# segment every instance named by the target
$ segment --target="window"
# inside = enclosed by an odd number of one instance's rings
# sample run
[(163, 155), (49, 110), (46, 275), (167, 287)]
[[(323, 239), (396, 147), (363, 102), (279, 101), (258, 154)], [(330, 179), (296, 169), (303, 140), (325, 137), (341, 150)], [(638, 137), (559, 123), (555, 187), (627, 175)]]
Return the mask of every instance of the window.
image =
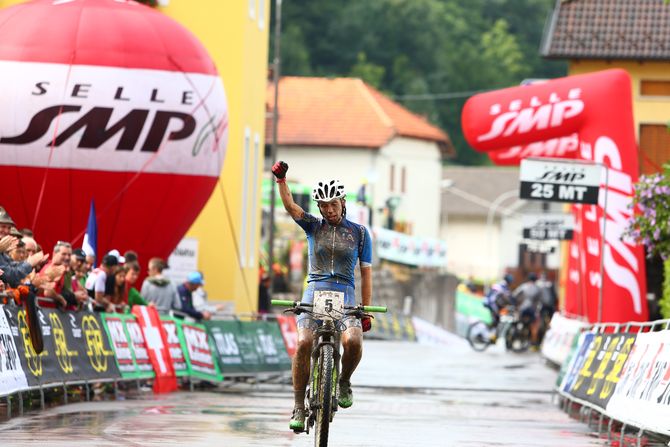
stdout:
[(640, 92), (642, 96), (670, 96), (670, 81), (650, 80), (642, 80), (640, 87)]
[(259, 0), (258, 11), (258, 25), (259, 29), (263, 29), (265, 25), (265, 0)]
[(249, 177), (249, 157), (250, 149), (251, 131), (248, 125), (245, 129), (243, 150), (244, 154), (242, 172), (242, 187), (241, 210), (241, 219), (239, 239), (239, 259), (241, 267), (246, 267), (247, 237), (248, 193)]
[(662, 164), (670, 162), (670, 134), (665, 124), (641, 124), (639, 135), (639, 165), (641, 174), (649, 174), (658, 172), (662, 172)]
[(390, 176), (389, 187), (391, 192), (395, 191), (394, 190), (394, 166), (392, 163), (390, 166)]
[(404, 194), (406, 191), (406, 168), (404, 165), (401, 170), (401, 187), (400, 185), (401, 190), (400, 192)]

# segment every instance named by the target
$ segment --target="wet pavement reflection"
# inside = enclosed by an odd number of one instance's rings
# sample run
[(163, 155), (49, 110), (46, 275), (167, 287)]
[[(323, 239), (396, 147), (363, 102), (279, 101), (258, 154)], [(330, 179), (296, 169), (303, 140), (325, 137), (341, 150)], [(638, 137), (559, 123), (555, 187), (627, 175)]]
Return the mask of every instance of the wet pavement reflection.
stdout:
[[(557, 372), (545, 366), (538, 354), (515, 355), (496, 349), (476, 354), (458, 339), (448, 346), (428, 346), (397, 342), (366, 342), (364, 358), (354, 378), (355, 405), (350, 409), (338, 411), (331, 427), (330, 446), (585, 446), (605, 444), (590, 434), (587, 426), (571, 419), (559, 410), (553, 401), (552, 390)], [(178, 446), (313, 446), (313, 436), (297, 435), (287, 430), (292, 404), (292, 393), (289, 384), (237, 384), (210, 391), (180, 392), (167, 395), (145, 395), (141, 399), (69, 404), (0, 423), (0, 438), (3, 446)]]

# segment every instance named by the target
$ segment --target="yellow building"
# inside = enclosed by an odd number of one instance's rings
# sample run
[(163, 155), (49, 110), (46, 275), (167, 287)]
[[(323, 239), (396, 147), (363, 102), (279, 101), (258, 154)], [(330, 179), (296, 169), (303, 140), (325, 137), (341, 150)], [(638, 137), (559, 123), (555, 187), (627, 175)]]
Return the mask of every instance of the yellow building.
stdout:
[[(269, 0), (163, 0), (158, 10), (170, 16), (194, 33), (204, 45), (215, 62), (224, 84), (228, 101), (229, 119), (229, 139), (226, 157), (219, 181), (208, 203), (185, 237), (197, 240), (198, 268), (203, 271), (210, 300), (234, 301), (236, 312), (254, 311), (257, 307), (259, 247), (261, 220), (261, 179), (263, 167), (265, 111), (270, 4)], [(0, 7), (13, 6), (26, 0), (0, 0)]]
[(660, 172), (663, 164), (670, 161), (670, 134), (667, 127), (670, 120), (670, 46), (666, 35), (670, 30), (670, 5), (665, 4), (664, 0), (631, 0), (621, 1), (601, 0), (573, 0), (557, 2), (545, 32), (541, 50), (543, 57), (569, 60), (569, 74), (574, 75), (614, 68), (626, 69), (632, 79), (635, 128), (639, 147), (639, 162), (641, 173)]

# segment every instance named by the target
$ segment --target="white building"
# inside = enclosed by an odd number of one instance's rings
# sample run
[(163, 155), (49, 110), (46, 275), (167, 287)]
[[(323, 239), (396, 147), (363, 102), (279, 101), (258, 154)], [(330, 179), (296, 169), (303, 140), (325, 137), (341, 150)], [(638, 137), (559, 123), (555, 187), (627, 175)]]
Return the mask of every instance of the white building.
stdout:
[(519, 168), (495, 167), (470, 167), (452, 166), (443, 169), (441, 239), (446, 240), (449, 251), (447, 270), (463, 278), (471, 277), (487, 281), (499, 279), (505, 271), (518, 272), (517, 281), (528, 271), (554, 270), (560, 267), (560, 243), (556, 241), (533, 241), (522, 238), (523, 215), (563, 214), (563, 204), (519, 200)]
[[(279, 114), (277, 159), (286, 161), (289, 165), (288, 180), (311, 186), (323, 178), (340, 178), (349, 193), (356, 193), (362, 185), (367, 185), (365, 192), (372, 206), (374, 226), (386, 226), (388, 205), (395, 206), (393, 213), (396, 229), (417, 237), (440, 238), (440, 183), (442, 179), (442, 159), (454, 151), (446, 133), (388, 98), (359, 79), (349, 78), (334, 78), (286, 77), (281, 80), (279, 88)], [(273, 110), (274, 92), (272, 84), (268, 88), (268, 112)], [(271, 118), (267, 120), (266, 145), (272, 144)]]

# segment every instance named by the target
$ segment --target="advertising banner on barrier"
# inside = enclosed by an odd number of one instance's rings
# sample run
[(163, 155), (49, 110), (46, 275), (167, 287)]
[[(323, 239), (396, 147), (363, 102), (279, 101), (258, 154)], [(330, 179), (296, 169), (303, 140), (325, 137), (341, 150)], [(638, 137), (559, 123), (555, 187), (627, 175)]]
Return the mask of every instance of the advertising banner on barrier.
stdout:
[(166, 334), (168, 348), (174, 369), (177, 377), (186, 376), (190, 374), (189, 366), (186, 357), (184, 353), (186, 350), (182, 332), (179, 329), (179, 322), (171, 317), (161, 316), (161, 323)]
[(297, 347), (297, 337), (298, 339), (297, 331), (296, 318), (292, 315), (278, 315), (277, 319), (284, 341), (285, 345), (288, 355), (292, 358), (295, 354)]
[(200, 324), (183, 322), (175, 320), (177, 326), (183, 335), (184, 344), (186, 348), (184, 351), (186, 355), (186, 359), (190, 368), (190, 375), (201, 379), (219, 381), (223, 379), (219, 367), (212, 354), (214, 350), (210, 342), (206, 328)]
[(575, 319), (567, 318), (556, 312), (552, 317), (550, 325), (542, 343), (542, 355), (555, 364), (561, 365), (565, 362), (572, 348), (573, 342), (583, 328), (587, 327), (587, 323)]
[(137, 305), (132, 307), (132, 313), (136, 316), (146, 343), (148, 350), (148, 354), (156, 376), (153, 387), (154, 392), (158, 393), (175, 391), (177, 388), (176, 376), (168, 348), (166, 333), (163, 329), (158, 312), (154, 307)]
[(281, 332), (278, 324), (273, 321), (253, 321), (251, 322), (245, 322), (244, 326), (246, 331), (256, 338), (256, 343), (261, 361), (261, 372), (287, 371), (291, 369), (291, 360), (287, 353)]
[(291, 365), (278, 324), (274, 322), (255, 321), (251, 322), (235, 321), (208, 321), (204, 324), (213, 339), (219, 364), (223, 375), (242, 375), (267, 372), (290, 370)]
[(13, 335), (2, 305), (0, 305), (0, 396), (8, 395), (14, 392), (28, 388), (26, 376), (23, 370)]
[(570, 361), (569, 365), (566, 369), (559, 390), (565, 393), (569, 393), (570, 388), (574, 385), (580, 370), (584, 364), (587, 354), (591, 346), (594, 334), (589, 332), (586, 332), (579, 335), (578, 347)]
[(99, 314), (88, 312), (65, 312), (58, 310), (45, 309), (37, 310), (44, 341), (44, 349), (40, 355), (36, 354), (31, 344), (24, 309), (4, 307), (5, 313), (29, 386), (67, 381), (92, 380), (106, 378), (116, 378), (120, 376), (108, 338), (105, 334)]
[(625, 333), (603, 334), (598, 333), (593, 335), (585, 355), (584, 361), (573, 382), (564, 390), (574, 397), (591, 403), (605, 410), (618, 382), (625, 362), (635, 341), (635, 334)]
[(109, 337), (110, 343), (115, 354), (117, 365), (122, 377), (131, 379), (155, 377), (148, 355), (145, 342), (140, 328), (133, 315), (101, 313), (101, 316), (103, 324)]
[(621, 374), (620, 379), (610, 400), (607, 405), (607, 413), (617, 419), (670, 436), (670, 331), (666, 330), (661, 332), (643, 333), (638, 334), (631, 352)]

